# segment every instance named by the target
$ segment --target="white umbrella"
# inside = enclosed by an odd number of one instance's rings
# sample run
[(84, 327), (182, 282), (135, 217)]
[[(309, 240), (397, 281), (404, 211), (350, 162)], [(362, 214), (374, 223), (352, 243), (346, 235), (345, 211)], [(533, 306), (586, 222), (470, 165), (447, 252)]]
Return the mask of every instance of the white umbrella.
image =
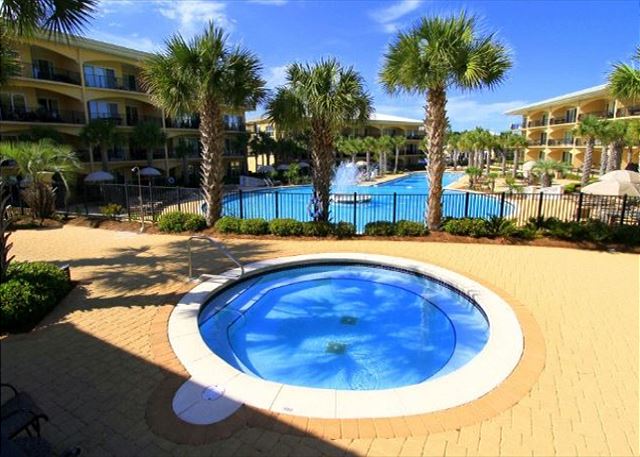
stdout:
[(627, 182), (609, 181), (598, 181), (583, 188), (582, 192), (586, 194), (590, 194), (612, 196), (621, 196), (626, 195), (634, 197), (640, 197), (640, 192), (639, 187)]
[(285, 171), (289, 169), (289, 165), (285, 164), (281, 164), (276, 167), (277, 170), (281, 171)]
[(103, 171), (97, 171), (88, 174), (84, 179), (84, 183), (95, 183), (113, 181), (115, 178), (111, 173)]
[(269, 165), (262, 165), (258, 167), (256, 171), (258, 173), (271, 173), (275, 171), (274, 167), (273, 167)]
[(357, 161), (356, 164), (356, 166), (360, 167), (362, 166), (366, 166), (367, 164), (367, 162), (365, 161)]
[(522, 166), (522, 170), (525, 171), (530, 171), (535, 167), (536, 163), (535, 161), (526, 161)]
[(311, 166), (306, 162), (302, 161), (301, 161), (296, 164), (301, 168), (307, 168)]
[(599, 178), (602, 181), (614, 181), (622, 183), (640, 184), (640, 173), (632, 171), (626, 170), (615, 170), (605, 174)]
[(152, 167), (147, 167), (140, 169), (139, 173), (141, 175), (139, 176), (153, 177), (157, 177), (162, 175), (161, 172), (156, 169)]

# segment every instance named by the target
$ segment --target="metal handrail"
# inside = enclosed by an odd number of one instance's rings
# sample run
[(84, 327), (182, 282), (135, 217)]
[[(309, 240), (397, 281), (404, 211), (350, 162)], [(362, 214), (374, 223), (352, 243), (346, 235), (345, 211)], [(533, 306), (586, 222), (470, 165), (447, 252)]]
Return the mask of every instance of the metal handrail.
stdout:
[(243, 265), (231, 254), (223, 243), (215, 238), (203, 235), (194, 235), (189, 238), (188, 243), (188, 256), (189, 264), (188, 262), (189, 273), (188, 273), (190, 280), (192, 277), (192, 251), (191, 244), (193, 239), (199, 239), (208, 241), (224, 254), (224, 255), (240, 268), (241, 272), (241, 276), (245, 274), (245, 270)]

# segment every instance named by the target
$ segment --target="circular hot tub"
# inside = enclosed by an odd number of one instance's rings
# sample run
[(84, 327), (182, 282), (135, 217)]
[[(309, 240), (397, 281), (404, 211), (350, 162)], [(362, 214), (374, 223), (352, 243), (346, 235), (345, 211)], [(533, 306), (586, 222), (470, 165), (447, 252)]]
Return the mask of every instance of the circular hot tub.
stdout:
[(193, 378), (179, 390), (174, 399), (174, 411), (185, 420), (196, 423), (211, 423), (226, 417), (243, 404), (277, 412), (325, 418), (387, 417), (424, 413), (452, 407), (474, 400), (500, 384), (517, 365), (523, 350), (522, 332), (511, 307), (491, 291), (461, 275), (430, 265), (398, 258), (358, 254), (321, 254), (277, 259), (248, 265), (242, 278), (235, 270), (202, 283), (183, 299), (171, 316), (169, 330), (171, 345)]

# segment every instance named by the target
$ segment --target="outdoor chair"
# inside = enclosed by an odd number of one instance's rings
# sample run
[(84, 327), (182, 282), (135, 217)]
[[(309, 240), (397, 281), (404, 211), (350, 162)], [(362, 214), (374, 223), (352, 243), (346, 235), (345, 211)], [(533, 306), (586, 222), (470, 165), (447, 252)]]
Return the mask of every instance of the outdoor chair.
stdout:
[(0, 437), (10, 439), (24, 431), (30, 436), (32, 429), (40, 438), (40, 420), (49, 420), (46, 414), (38, 407), (30, 396), (24, 392), (19, 392), (16, 388), (9, 384), (0, 384), (0, 388), (7, 388), (12, 391), (13, 396), (0, 406)]

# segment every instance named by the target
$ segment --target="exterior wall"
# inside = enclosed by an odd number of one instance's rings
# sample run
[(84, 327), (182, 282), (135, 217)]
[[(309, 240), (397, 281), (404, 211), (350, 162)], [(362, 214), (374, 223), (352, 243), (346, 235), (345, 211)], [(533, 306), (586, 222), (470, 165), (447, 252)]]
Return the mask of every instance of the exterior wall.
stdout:
[[(628, 103), (613, 99), (606, 89), (600, 89), (564, 101), (560, 96), (552, 103), (528, 109), (517, 110), (509, 114), (519, 114), (523, 116), (523, 122), (521, 126), (516, 125), (511, 127), (521, 130), (523, 134), (529, 141), (529, 146), (525, 152), (525, 161), (546, 158), (561, 161), (565, 152), (570, 154), (570, 165), (574, 168), (581, 168), (584, 159), (585, 147), (580, 138), (573, 134), (574, 129), (578, 126), (580, 119), (587, 115), (592, 115), (613, 121), (619, 120), (640, 119), (640, 105)], [(593, 155), (593, 169), (599, 169), (603, 146), (597, 143)], [(625, 148), (622, 155), (622, 168), (629, 162), (629, 151)], [(638, 162), (639, 148), (634, 147), (632, 157), (634, 161)], [(575, 110), (572, 116), (571, 110)]]
[[(10, 80), (0, 93), (3, 102), (0, 112), (0, 139), (10, 139), (27, 134), (32, 128), (41, 127), (53, 128), (64, 135), (65, 141), (76, 149), (82, 162), (81, 174), (101, 169), (99, 153), (90, 154), (88, 146), (81, 143), (79, 135), (82, 129), (91, 119), (89, 105), (92, 101), (114, 103), (118, 106), (114, 121), (126, 138), (138, 122), (145, 121), (156, 122), (163, 128), (168, 140), (165, 146), (154, 152), (153, 166), (162, 171), (166, 177), (181, 177), (184, 161), (176, 156), (173, 148), (177, 139), (184, 137), (200, 139), (197, 125), (175, 122), (164, 116), (163, 112), (152, 104), (148, 95), (142, 91), (137, 80), (142, 62), (149, 54), (104, 43), (78, 38), (57, 41), (46, 38), (35, 38), (20, 45), (18, 50), (23, 69), (21, 75)], [(148, 165), (146, 158), (132, 150), (127, 139), (123, 144), (110, 153), (109, 169), (122, 179), (128, 179), (131, 167)], [(246, 152), (231, 149), (225, 152), (224, 165), (228, 171), (246, 168)], [(197, 151), (185, 160), (196, 184), (199, 171), (199, 156)], [(232, 127), (227, 133), (227, 138), (232, 139), (244, 130), (244, 110), (228, 112), (241, 117), (241, 125)], [(83, 71), (86, 65), (108, 68), (114, 72), (107, 75), (89, 76)], [(136, 107), (138, 120), (133, 116), (127, 116), (127, 107)], [(25, 104), (17, 109), (14, 105), (14, 95), (18, 100), (18, 105)], [(40, 106), (39, 101), (43, 101), (48, 107)]]

